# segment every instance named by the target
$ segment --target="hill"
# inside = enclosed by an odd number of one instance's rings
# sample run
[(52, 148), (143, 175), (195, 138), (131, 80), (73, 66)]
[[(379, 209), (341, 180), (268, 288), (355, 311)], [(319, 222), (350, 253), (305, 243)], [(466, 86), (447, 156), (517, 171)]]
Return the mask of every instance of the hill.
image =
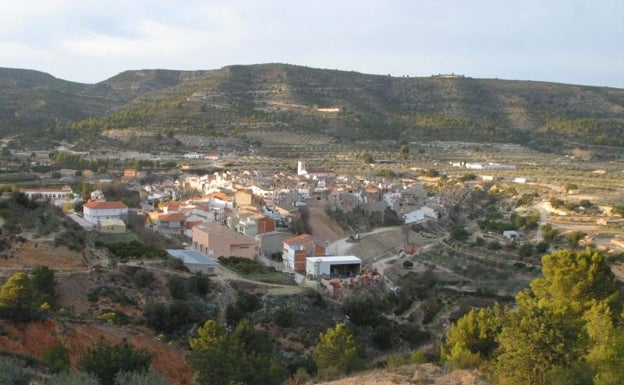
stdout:
[(256, 151), (262, 152), (263, 139), (278, 133), (312, 134), (340, 142), (388, 140), (394, 142), (445, 140), (517, 143), (540, 149), (602, 146), (606, 149), (624, 147), (624, 90), (620, 89), (538, 82), (443, 76), (421, 78), (393, 77), (279, 64), (227, 66), (218, 70), (192, 71), (143, 70), (125, 72), (97, 84), (89, 85), (67, 82), (36, 71), (0, 69), (0, 132), (35, 137), (45, 136), (73, 141), (92, 140), (111, 130), (128, 130), (168, 135), (191, 134), (211, 138), (234, 137), (246, 142), (247, 148), (256, 144)]

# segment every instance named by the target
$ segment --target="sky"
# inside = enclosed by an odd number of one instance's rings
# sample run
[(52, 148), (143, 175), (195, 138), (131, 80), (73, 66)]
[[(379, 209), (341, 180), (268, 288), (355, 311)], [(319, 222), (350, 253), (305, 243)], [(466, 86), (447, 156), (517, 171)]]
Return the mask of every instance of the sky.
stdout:
[(0, 0), (0, 67), (36, 69), (62, 79), (85, 83), (97, 83), (126, 70), (150, 69), (207, 70), (237, 64), (286, 63), (318, 68), (335, 69), (396, 76), (426, 76), (443, 73), (461, 74), (469, 77), (543, 81), (624, 88), (624, 0), (284, 0)]

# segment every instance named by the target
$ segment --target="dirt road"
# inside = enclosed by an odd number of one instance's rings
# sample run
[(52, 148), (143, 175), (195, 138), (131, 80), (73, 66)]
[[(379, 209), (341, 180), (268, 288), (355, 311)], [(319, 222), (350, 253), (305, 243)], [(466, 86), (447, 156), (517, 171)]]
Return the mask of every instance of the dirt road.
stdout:
[(307, 207), (309, 211), (310, 215), (308, 223), (311, 229), (311, 234), (316, 239), (331, 242), (347, 237), (348, 235), (339, 225), (336, 221), (329, 217), (327, 215), (325, 211), (328, 205), (327, 201), (310, 201)]

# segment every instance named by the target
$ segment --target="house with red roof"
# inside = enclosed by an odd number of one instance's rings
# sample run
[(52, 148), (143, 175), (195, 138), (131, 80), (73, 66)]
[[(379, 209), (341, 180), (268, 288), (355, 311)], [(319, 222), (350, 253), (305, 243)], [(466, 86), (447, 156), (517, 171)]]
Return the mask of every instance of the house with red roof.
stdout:
[(159, 229), (166, 230), (183, 231), (185, 227), (186, 217), (185, 213), (175, 212), (172, 212), (164, 214), (160, 214), (157, 219)]
[(105, 219), (119, 219), (125, 221), (127, 220), (128, 212), (128, 208), (122, 201), (90, 201), (83, 205), (83, 218), (94, 225), (98, 225), (100, 220)]

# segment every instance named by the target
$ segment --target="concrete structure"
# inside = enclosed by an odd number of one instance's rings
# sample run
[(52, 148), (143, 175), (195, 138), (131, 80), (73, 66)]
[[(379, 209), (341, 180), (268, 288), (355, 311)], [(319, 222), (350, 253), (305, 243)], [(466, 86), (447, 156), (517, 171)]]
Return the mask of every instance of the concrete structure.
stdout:
[(117, 219), (101, 219), (98, 224), (98, 231), (102, 233), (121, 234), (126, 233), (126, 226), (123, 220)]
[(434, 202), (428, 202), (421, 208), (423, 211), (425, 216), (430, 218), (439, 219), (444, 215), (445, 211), (443, 206)]
[(361, 259), (355, 256), (323, 256), (321, 257), (310, 257), (306, 258), (306, 275), (310, 277), (315, 278), (327, 276), (332, 277), (352, 277), (360, 274), (362, 261)]
[(186, 267), (192, 272), (200, 272), (211, 275), (217, 273), (215, 271), (219, 264), (215, 259), (206, 256), (196, 251), (184, 249), (168, 249), (167, 252), (170, 256), (181, 260)]
[(506, 230), (508, 231), (503, 231), (503, 236), (508, 239), (511, 240), (515, 240), (520, 238), (521, 236), (517, 231), (513, 230)]
[(284, 240), (288, 239), (292, 237), (292, 233), (283, 232), (277, 231), (272, 231), (255, 235), (257, 236), (254, 237), (260, 241), (260, 255), (269, 256), (274, 253), (283, 252)]
[(220, 224), (212, 222), (205, 222), (192, 228), (192, 240), (193, 248), (211, 257), (217, 258), (222, 256), (226, 257), (235, 256), (253, 259), (259, 252), (259, 242), (257, 239), (240, 234), (233, 230)]
[(404, 218), (405, 224), (419, 223), (425, 220), (425, 210), (421, 209), (414, 210), (404, 215)]
[(94, 225), (98, 225), (99, 221), (103, 219), (117, 219), (125, 221), (127, 218), (128, 212), (128, 208), (122, 201), (91, 201), (83, 205), (83, 218)]

